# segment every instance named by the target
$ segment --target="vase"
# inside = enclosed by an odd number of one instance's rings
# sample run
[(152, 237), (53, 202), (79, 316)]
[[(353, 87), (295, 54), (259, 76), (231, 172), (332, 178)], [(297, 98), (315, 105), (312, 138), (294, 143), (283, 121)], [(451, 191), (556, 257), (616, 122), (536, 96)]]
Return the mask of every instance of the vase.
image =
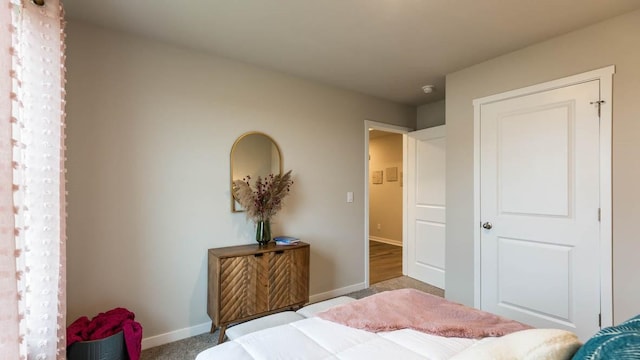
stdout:
[(271, 240), (271, 236), (270, 221), (268, 220), (265, 220), (261, 221), (257, 221), (256, 224), (256, 241), (262, 246), (267, 245)]

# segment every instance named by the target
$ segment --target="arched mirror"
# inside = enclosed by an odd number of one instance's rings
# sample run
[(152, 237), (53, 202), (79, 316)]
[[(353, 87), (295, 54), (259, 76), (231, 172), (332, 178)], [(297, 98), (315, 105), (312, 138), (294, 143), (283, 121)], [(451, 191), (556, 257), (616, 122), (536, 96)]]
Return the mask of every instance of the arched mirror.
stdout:
[[(269, 136), (263, 133), (257, 132), (249, 132), (240, 136), (233, 144), (230, 157), (231, 193), (233, 195), (233, 180), (241, 180), (249, 175), (253, 181), (259, 176), (263, 178), (271, 174), (282, 174), (283, 169), (282, 156), (279, 148), (275, 141)], [(231, 205), (232, 212), (240, 212), (244, 211), (231, 194)]]

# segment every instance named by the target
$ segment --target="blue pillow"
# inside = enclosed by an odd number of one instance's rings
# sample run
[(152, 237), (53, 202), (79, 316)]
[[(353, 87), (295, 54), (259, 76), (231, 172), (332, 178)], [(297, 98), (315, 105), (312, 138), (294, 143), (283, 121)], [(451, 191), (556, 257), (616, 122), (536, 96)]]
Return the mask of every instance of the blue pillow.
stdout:
[(640, 359), (640, 315), (616, 326), (605, 328), (601, 330), (584, 344), (576, 353), (572, 359), (579, 360), (630, 359), (628, 360)]

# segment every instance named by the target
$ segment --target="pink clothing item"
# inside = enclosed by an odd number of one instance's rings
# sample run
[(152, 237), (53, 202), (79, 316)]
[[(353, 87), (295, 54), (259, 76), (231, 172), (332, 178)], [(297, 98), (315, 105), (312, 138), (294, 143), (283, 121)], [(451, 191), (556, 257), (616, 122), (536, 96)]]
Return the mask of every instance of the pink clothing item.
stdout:
[(82, 336), (83, 330), (89, 325), (90, 321), (86, 316), (82, 316), (76, 320), (70, 325), (67, 328), (67, 347), (76, 342), (84, 340)]
[(139, 360), (141, 355), (141, 342), (143, 333), (143, 329), (140, 323), (131, 320), (127, 320), (123, 325), (124, 337), (129, 357), (130, 360)]
[(116, 308), (103, 313), (101, 313), (94, 317), (84, 330), (82, 335), (84, 339), (93, 340), (103, 339), (116, 333), (122, 330), (122, 325), (128, 320), (132, 320), (135, 318), (135, 314), (124, 308)]
[(402, 289), (380, 293), (350, 303), (334, 307), (317, 315), (321, 318), (348, 326), (373, 332), (390, 331), (408, 328), (435, 335), (447, 337), (480, 338), (494, 336), (501, 336), (514, 332), (532, 328), (527, 325), (476, 309), (448, 301), (442, 298), (413, 289)]
[(141, 353), (142, 327), (138, 322), (134, 321), (135, 317), (134, 313), (124, 308), (116, 308), (99, 314), (89, 321), (85, 316), (78, 319), (67, 328), (67, 347), (78, 341), (98, 340), (108, 337), (123, 331), (124, 338), (130, 360), (139, 360)]

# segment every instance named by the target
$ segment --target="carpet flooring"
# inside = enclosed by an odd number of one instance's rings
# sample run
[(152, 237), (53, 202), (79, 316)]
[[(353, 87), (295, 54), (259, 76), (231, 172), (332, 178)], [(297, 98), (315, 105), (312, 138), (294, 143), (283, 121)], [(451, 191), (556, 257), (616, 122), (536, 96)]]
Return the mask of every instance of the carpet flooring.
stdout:
[[(142, 353), (141, 360), (193, 360), (202, 351), (217, 344), (219, 329), (212, 333), (206, 333), (156, 347), (144, 350)], [(373, 284), (368, 288), (345, 295), (358, 299), (377, 293), (390, 290), (406, 288), (413, 288), (442, 297), (444, 296), (444, 290), (438, 288), (421, 282), (405, 276), (399, 277)]]

